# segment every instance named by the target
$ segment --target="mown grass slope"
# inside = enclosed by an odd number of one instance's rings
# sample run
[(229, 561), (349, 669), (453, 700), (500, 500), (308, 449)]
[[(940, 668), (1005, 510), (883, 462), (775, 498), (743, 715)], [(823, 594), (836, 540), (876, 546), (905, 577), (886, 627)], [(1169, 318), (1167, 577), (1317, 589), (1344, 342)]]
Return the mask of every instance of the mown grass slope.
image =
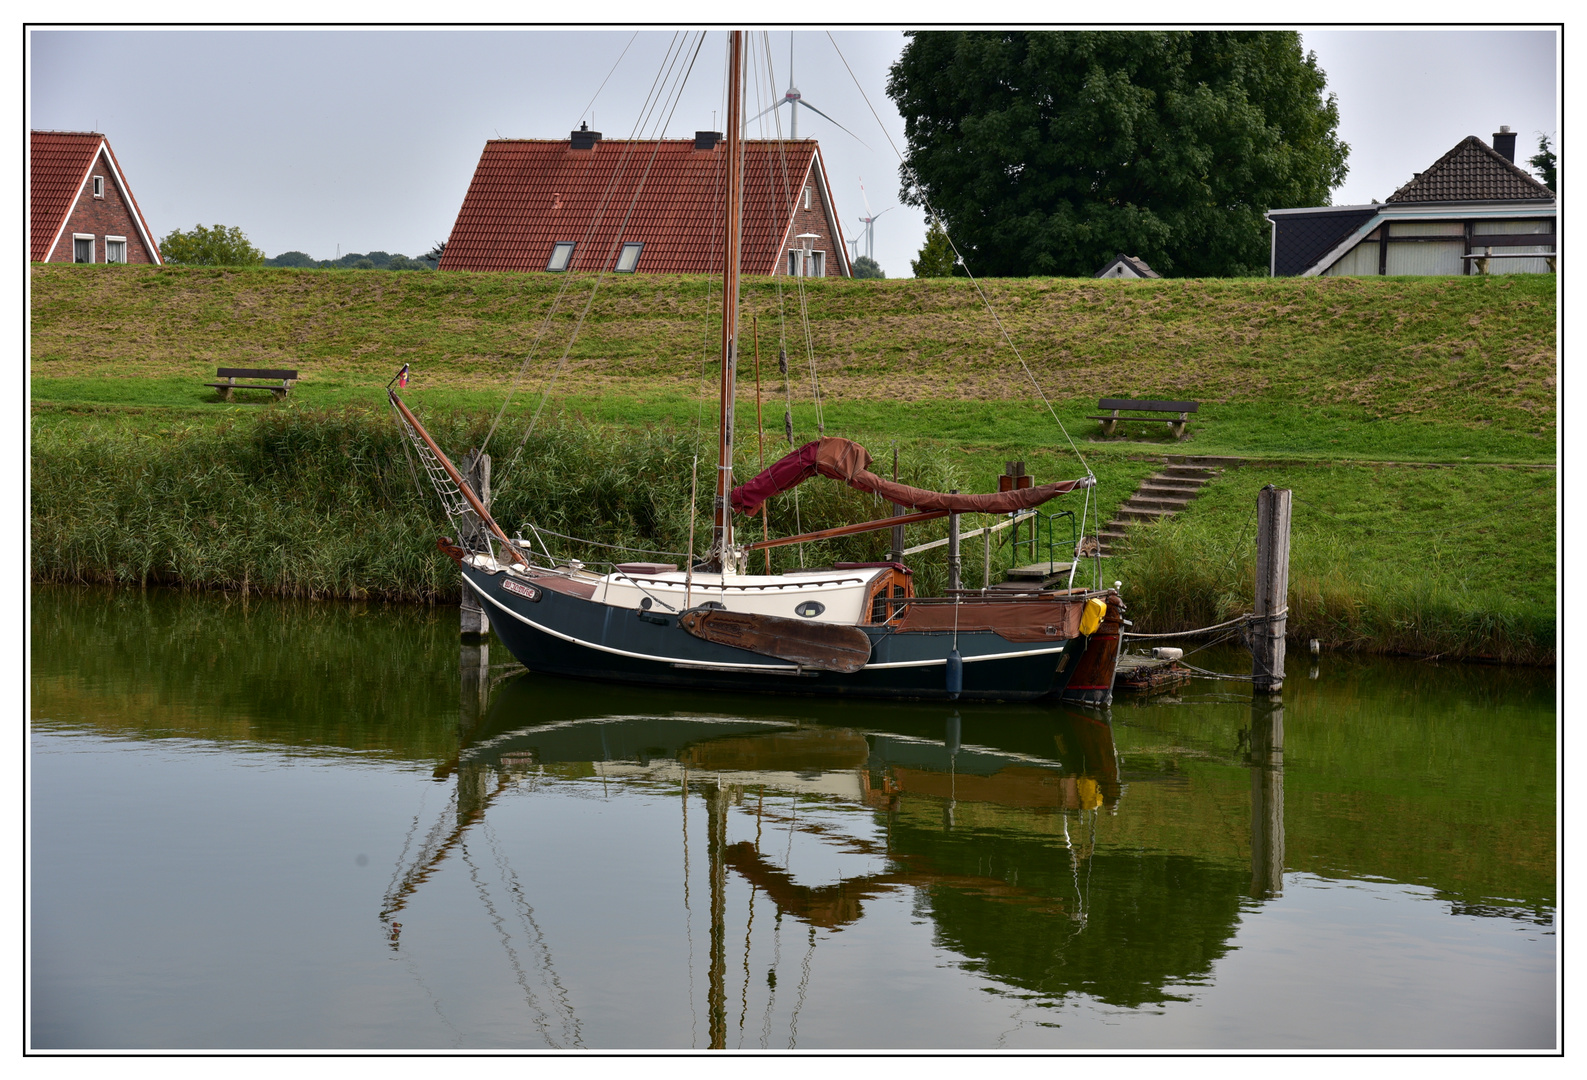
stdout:
[[(1204, 403), (1190, 443), (1192, 449), (1413, 459), (1549, 460), (1553, 454), (1556, 403), (1555, 294), (1552, 276), (1454, 278), (1107, 281), (1014, 278), (980, 283), (999, 320), (990, 318), (973, 284), (960, 280), (806, 281), (807, 339), (798, 320), (802, 297), (786, 280), (750, 279), (745, 286), (745, 331), (758, 317), (763, 387), (768, 400), (785, 396), (776, 351), (786, 346), (796, 426), (814, 426), (812, 366), (832, 422), (890, 437), (914, 434), (911, 415), (947, 422), (954, 437), (1039, 444), (1058, 436), (1031, 382), (1080, 436), (1095, 428), (1082, 419), (1102, 396), (1194, 398)], [(32, 270), (32, 372), (36, 399), (199, 406), (215, 399), (203, 386), (217, 366), (290, 367), (304, 371), (301, 399), (321, 405), (366, 400), (404, 362), (414, 365), (418, 389), (454, 406), (492, 408), (517, 372), (531, 400), (550, 384), (558, 404), (646, 419), (691, 420), (713, 368), (715, 281), (701, 277), (582, 276), (35, 265)], [(753, 369), (753, 344), (746, 339), (739, 370), (746, 402)]]

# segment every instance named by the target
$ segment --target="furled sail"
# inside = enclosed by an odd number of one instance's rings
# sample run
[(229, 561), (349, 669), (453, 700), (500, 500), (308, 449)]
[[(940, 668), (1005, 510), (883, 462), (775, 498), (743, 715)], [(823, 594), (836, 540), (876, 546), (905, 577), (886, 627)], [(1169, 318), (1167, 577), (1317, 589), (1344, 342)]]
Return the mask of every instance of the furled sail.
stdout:
[(790, 453), (753, 478), (734, 488), (730, 496), (734, 511), (747, 514), (758, 510), (764, 501), (795, 486), (818, 473), (865, 492), (874, 493), (900, 505), (922, 511), (941, 510), (959, 512), (1007, 513), (1032, 507), (1077, 488), (1089, 486), (1090, 478), (1041, 485), (1003, 492), (975, 494), (950, 494), (913, 487), (884, 479), (870, 471), (871, 455), (859, 444), (843, 438), (825, 437), (809, 443)]

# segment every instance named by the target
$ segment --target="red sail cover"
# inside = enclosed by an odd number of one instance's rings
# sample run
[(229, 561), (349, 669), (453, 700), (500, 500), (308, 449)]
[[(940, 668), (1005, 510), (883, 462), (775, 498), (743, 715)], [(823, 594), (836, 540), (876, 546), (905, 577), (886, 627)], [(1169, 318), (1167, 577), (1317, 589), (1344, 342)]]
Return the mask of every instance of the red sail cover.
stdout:
[(873, 458), (861, 445), (842, 438), (824, 438), (805, 444), (731, 492), (733, 510), (746, 514), (755, 512), (769, 497), (787, 490), (818, 473), (842, 481), (859, 490), (876, 494), (906, 507), (922, 511), (944, 510), (959, 512), (1007, 513), (1035, 506), (1086, 484), (1086, 480), (1067, 481), (1002, 492), (979, 494), (950, 494), (926, 490), (883, 479), (867, 469)]

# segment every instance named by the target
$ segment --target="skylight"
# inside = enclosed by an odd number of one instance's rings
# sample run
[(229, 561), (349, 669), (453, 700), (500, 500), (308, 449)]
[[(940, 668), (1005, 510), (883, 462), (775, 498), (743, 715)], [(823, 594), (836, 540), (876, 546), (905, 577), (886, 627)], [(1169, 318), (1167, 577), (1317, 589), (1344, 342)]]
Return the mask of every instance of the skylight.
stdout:
[(643, 247), (643, 242), (631, 242), (623, 244), (615, 270), (619, 273), (633, 273)]
[(559, 272), (567, 270), (575, 244), (571, 242), (557, 242), (554, 246), (550, 259), (546, 267), (546, 271)]

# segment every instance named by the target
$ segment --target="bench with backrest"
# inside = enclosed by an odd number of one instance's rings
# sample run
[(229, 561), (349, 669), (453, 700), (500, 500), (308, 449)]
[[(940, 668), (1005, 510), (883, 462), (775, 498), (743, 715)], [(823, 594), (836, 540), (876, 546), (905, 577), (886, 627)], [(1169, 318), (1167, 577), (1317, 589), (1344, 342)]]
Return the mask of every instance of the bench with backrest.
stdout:
[[(1100, 399), (1098, 405), (1099, 410), (1111, 410), (1110, 415), (1088, 417), (1102, 422), (1101, 433), (1103, 437), (1111, 437), (1121, 422), (1158, 422), (1168, 424), (1176, 439), (1183, 439), (1190, 414), (1198, 410), (1198, 401), (1168, 401), (1121, 399)], [(1175, 414), (1171, 416), (1120, 416), (1121, 411)]]
[[(298, 377), (297, 370), (224, 368), (217, 368), (217, 378), (227, 381), (204, 384), (217, 389), (221, 400), (229, 402), (233, 400), (233, 392), (238, 389), (271, 391), (277, 399), (285, 397)], [(260, 380), (277, 380), (265, 385), (239, 383), (237, 379)]]

